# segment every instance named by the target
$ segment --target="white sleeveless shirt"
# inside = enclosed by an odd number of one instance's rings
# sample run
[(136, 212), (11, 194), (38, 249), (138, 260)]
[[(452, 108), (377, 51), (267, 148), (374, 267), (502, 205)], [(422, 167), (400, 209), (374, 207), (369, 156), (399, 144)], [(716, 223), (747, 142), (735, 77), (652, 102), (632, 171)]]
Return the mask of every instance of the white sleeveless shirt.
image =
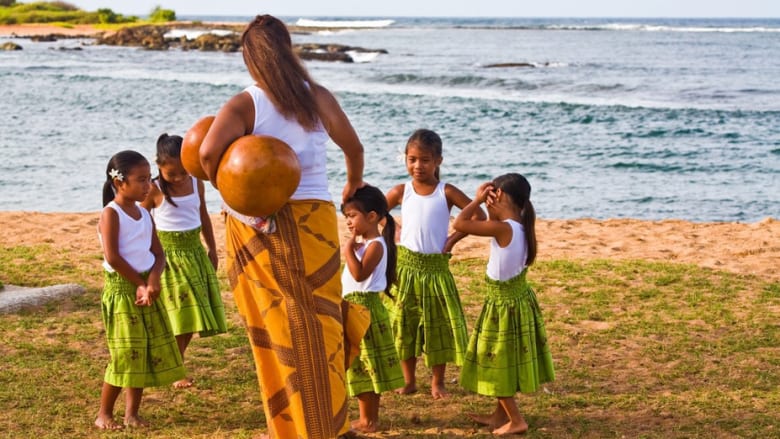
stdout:
[[(112, 200), (107, 206), (113, 209), (117, 212), (119, 220), (118, 249), (120, 254), (136, 272), (141, 273), (151, 269), (155, 261), (155, 255), (151, 252), (152, 230), (152, 220), (148, 211), (136, 204), (137, 208), (141, 213), (141, 218), (137, 220), (131, 217), (117, 204)], [(108, 262), (104, 259), (103, 266), (107, 271), (111, 272), (115, 271)], [(99, 234), (101, 245), (103, 245), (103, 237)]]
[(527, 244), (523, 225), (513, 220), (509, 219), (504, 221), (512, 227), (512, 238), (509, 244), (503, 248), (499, 246), (495, 238), (492, 238), (490, 242), (490, 254), (487, 266), (487, 274), (489, 278), (499, 281), (506, 281), (520, 274), (526, 266), (527, 256)]
[(354, 252), (357, 258), (361, 262), (369, 244), (373, 242), (379, 242), (383, 248), (383, 254), (381, 259), (370, 275), (366, 279), (361, 282), (356, 281), (350, 272), (348, 267), (345, 266), (342, 272), (342, 294), (345, 295), (354, 292), (384, 292), (387, 285), (386, 271), (387, 265), (387, 249), (384, 237), (380, 236), (368, 241)]
[(285, 142), (295, 151), (301, 166), (301, 179), (298, 187), (291, 198), (295, 200), (312, 199), (331, 201), (331, 196), (329, 192), (326, 167), (326, 147), (329, 137), (320, 121), (314, 131), (307, 131), (295, 120), (288, 119), (278, 111), (262, 89), (253, 85), (244, 90), (253, 98), (255, 110), (255, 118), (253, 134), (272, 136)]
[(412, 182), (407, 182), (405, 185), (401, 209), (402, 222), (400, 244), (408, 249), (419, 253), (428, 254), (442, 253), (448, 236), (450, 213), (445, 192), (445, 183), (440, 182), (430, 195), (420, 195), (415, 192)]
[[(193, 192), (187, 195), (176, 197), (171, 197), (176, 206), (172, 205), (164, 196), (160, 205), (155, 208), (153, 208), (151, 212), (158, 230), (163, 231), (189, 231), (201, 226), (200, 211), (200, 197), (198, 191), (197, 181), (195, 177), (192, 177)], [(160, 184), (159, 180), (154, 180), (159, 189)]]

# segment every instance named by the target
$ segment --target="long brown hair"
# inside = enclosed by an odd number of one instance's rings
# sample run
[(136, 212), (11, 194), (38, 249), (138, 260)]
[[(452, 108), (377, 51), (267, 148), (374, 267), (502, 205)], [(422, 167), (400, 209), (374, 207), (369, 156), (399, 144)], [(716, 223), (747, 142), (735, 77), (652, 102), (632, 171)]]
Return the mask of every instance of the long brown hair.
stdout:
[(251, 76), (265, 92), (278, 111), (287, 118), (296, 120), (305, 129), (310, 131), (316, 128), (320, 120), (315, 99), (311, 88), (316, 85), (293, 50), (290, 34), (284, 23), (275, 17), (266, 14), (257, 16), (245, 29), (241, 37), (243, 58)]

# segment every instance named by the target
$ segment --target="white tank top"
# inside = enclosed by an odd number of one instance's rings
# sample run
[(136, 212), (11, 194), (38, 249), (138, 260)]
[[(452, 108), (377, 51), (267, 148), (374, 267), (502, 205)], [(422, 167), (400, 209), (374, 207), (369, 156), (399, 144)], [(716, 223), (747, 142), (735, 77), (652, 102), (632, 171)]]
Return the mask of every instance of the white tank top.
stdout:
[(400, 244), (410, 250), (425, 254), (435, 254), (443, 251), (448, 235), (450, 213), (445, 192), (445, 183), (440, 182), (430, 195), (420, 195), (415, 192), (412, 182), (407, 182), (405, 185), (401, 209), (402, 222)]
[(490, 254), (487, 266), (487, 274), (489, 278), (499, 281), (506, 281), (520, 274), (526, 266), (527, 256), (527, 245), (523, 225), (513, 220), (509, 219), (504, 221), (512, 227), (512, 238), (509, 244), (503, 248), (499, 246), (495, 238), (492, 238), (490, 242)]
[[(157, 229), (163, 231), (189, 231), (201, 226), (200, 211), (200, 197), (198, 191), (197, 181), (195, 177), (192, 177), (193, 193), (183, 196), (171, 197), (176, 206), (172, 205), (163, 195), (162, 203), (157, 207), (152, 209), (151, 213), (154, 218)], [(160, 184), (159, 180), (154, 180), (159, 189)]]
[(356, 281), (349, 271), (348, 267), (345, 266), (342, 272), (342, 293), (345, 295), (354, 292), (384, 292), (387, 285), (386, 271), (387, 265), (387, 249), (384, 237), (380, 236), (371, 240), (365, 242), (365, 244), (355, 251), (356, 258), (361, 262), (369, 244), (373, 242), (379, 242), (383, 248), (383, 256), (373, 271), (364, 281), (360, 282)]
[(301, 179), (298, 187), (291, 198), (297, 200), (307, 199), (332, 200), (328, 187), (326, 164), (326, 147), (329, 136), (320, 122), (313, 131), (307, 131), (295, 120), (291, 120), (279, 113), (262, 89), (254, 85), (243, 90), (253, 98), (255, 110), (255, 120), (253, 134), (260, 135), (266, 135), (278, 138), (288, 144), (296, 153), (301, 165)]
[[(122, 208), (112, 200), (107, 206), (112, 208), (117, 212), (119, 221), (118, 247), (120, 256), (125, 259), (128, 263), (136, 272), (141, 273), (151, 269), (155, 261), (155, 255), (151, 252), (152, 228), (152, 219), (148, 211), (140, 206), (136, 205), (141, 214), (141, 218), (137, 220), (126, 214)], [(107, 271), (111, 272), (115, 271), (104, 258), (103, 266)], [(102, 236), (99, 235), (102, 244)]]

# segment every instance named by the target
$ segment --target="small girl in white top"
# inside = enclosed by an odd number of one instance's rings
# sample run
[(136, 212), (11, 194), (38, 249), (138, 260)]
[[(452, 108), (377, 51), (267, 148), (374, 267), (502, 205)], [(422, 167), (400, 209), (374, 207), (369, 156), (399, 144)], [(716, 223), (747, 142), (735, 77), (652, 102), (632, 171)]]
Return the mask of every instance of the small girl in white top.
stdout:
[[(349, 396), (358, 396), (360, 419), (352, 423), (352, 429), (362, 432), (374, 432), (378, 430), (378, 418), (380, 393), (401, 387), (404, 381), (393, 339), (393, 335), (387, 311), (379, 296), (382, 292), (389, 294), (390, 286), (395, 282), (396, 248), (394, 241), (395, 223), (387, 208), (387, 202), (382, 192), (375, 187), (367, 185), (357, 190), (341, 207), (352, 236), (343, 244), (342, 253), (346, 263), (342, 275), (343, 299), (367, 307), (371, 315), (371, 323), (360, 345), (360, 353), (346, 372)], [(380, 235), (379, 224), (384, 221), (384, 226)]]
[[(157, 140), (156, 159), (160, 175), (155, 179), (150, 192), (142, 204), (145, 208), (150, 209), (157, 227), (157, 234), (165, 252), (167, 265), (161, 276), (161, 298), (170, 320), (182, 358), (195, 332), (204, 337), (227, 332), (225, 312), (216, 271), (218, 260), (212, 224), (206, 207), (203, 182), (188, 174), (181, 161), (182, 136), (163, 134)], [(188, 377), (174, 383), (174, 388), (192, 387), (193, 379)], [(207, 254), (200, 239), (201, 234), (208, 247)]]
[(137, 204), (145, 199), (151, 188), (150, 164), (142, 155), (134, 151), (122, 151), (113, 156), (108, 163), (103, 191), (103, 206), (98, 225), (99, 236), (104, 255), (104, 288), (101, 300), (103, 321), (110, 354), (110, 361), (105, 372), (98, 415), (94, 423), (99, 429), (116, 430), (124, 427), (113, 419), (114, 405), (123, 387), (126, 391), (124, 425), (133, 427), (148, 425), (138, 414), (144, 387), (168, 385), (184, 377), (182, 361), (167, 315), (158, 298), (161, 290), (160, 279), (165, 263), (164, 252), (156, 235), (154, 224), (148, 212)]
[[(467, 345), (467, 333), (464, 314), (454, 279), (449, 268), (450, 253), (454, 245), (466, 235), (459, 232), (449, 233), (450, 210), (454, 206), (464, 208), (471, 200), (458, 187), (439, 181), (439, 167), (443, 160), (441, 138), (432, 130), (420, 129), (413, 133), (407, 142), (405, 154), (406, 167), (412, 181), (393, 187), (387, 195), (389, 209), (401, 205), (402, 226), (398, 256), (398, 284), (392, 291), (396, 297), (390, 312), (405, 381), (404, 385), (396, 393), (409, 394), (417, 391), (415, 374), (417, 357), (424, 354), (425, 364), (432, 368), (431, 393), (434, 399), (446, 398), (445, 377), (446, 363), (451, 362), (461, 365)], [(484, 219), (484, 213), (478, 211), (477, 216)]]
[[(492, 237), (487, 272), (487, 296), (470, 340), (460, 378), (461, 386), (482, 395), (496, 397), (498, 401), (495, 411), (488, 415), (469, 415), (478, 423), (489, 426), (495, 435), (522, 434), (529, 429), (513, 398), (517, 391), (525, 393), (536, 391), (542, 383), (554, 381), (554, 371), (543, 318), (534, 292), (526, 281), (527, 266), (531, 265), (536, 258), (535, 212), (530, 200), (531, 186), (521, 174), (509, 173), (480, 186), (474, 200), (465, 207), (454, 221), (453, 228), (464, 233)], [(485, 221), (473, 220), (473, 213), (480, 209), (481, 203), (486, 203), (489, 218)]]

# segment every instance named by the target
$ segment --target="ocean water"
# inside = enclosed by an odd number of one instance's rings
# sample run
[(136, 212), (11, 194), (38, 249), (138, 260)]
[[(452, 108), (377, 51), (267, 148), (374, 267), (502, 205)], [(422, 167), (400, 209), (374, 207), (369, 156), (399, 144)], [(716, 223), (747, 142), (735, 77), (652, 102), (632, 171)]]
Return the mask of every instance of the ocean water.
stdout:
[[(520, 172), (529, 178), (538, 215), (544, 218), (677, 218), (695, 221), (755, 221), (780, 214), (780, 20), (730, 19), (480, 19), (285, 17), (286, 22), (306, 25), (338, 20), (351, 28), (341, 31), (293, 35), (296, 42), (335, 43), (389, 51), (356, 55), (356, 64), (306, 62), (312, 76), (335, 93), (366, 147), (366, 181), (385, 189), (408, 179), (401, 155), (410, 132), (422, 126), (437, 131), (445, 141), (441, 177), (472, 196), (478, 184), (504, 172)], [(46, 44), (13, 38), (25, 50), (0, 53), (0, 115), (0, 210), (72, 211), (85, 212), (100, 210), (103, 175), (108, 157), (121, 149), (135, 149), (152, 158), (156, 139), (163, 132), (182, 134), (201, 116), (216, 113), (222, 103), (251, 83), (239, 53), (165, 52), (92, 45), (90, 40), (62, 40)], [(343, 160), (337, 147), (330, 145), (329, 168), (332, 194), (339, 195), (344, 182)], [(209, 210), (217, 212), (221, 203), (217, 191), (208, 189)], [(248, 22), (249, 17), (214, 17), (183, 18)], [(487, 67), (499, 63), (521, 63), (521, 67)]]

